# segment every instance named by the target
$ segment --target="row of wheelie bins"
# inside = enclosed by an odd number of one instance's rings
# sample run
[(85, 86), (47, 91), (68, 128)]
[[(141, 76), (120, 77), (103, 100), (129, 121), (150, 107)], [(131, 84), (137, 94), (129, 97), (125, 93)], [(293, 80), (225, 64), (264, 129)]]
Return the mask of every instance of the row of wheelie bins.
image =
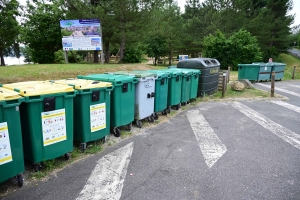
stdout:
[(256, 63), (248, 64), (238, 64), (238, 80), (245, 79), (247, 79), (251, 81), (267, 81), (271, 80), (272, 76), (272, 71), (276, 72), (275, 73), (275, 80), (282, 80), (283, 77), (286, 64), (284, 63), (270, 62), (272, 63), (266, 63), (254, 62)]
[(81, 145), (81, 150), (85, 151), (87, 142), (105, 138), (112, 131), (116, 137), (120, 136), (120, 127), (124, 126), (130, 131), (134, 120), (138, 127), (142, 128), (142, 120), (147, 118), (150, 123), (158, 118), (158, 113), (167, 114), (171, 108), (179, 109), (181, 104), (184, 105), (197, 96), (197, 86), (200, 70), (178, 69), (169, 69), (167, 70), (157, 70), (107, 73), (103, 74), (94, 74), (83, 76), (79, 76), (75, 79), (43, 81), (30, 81), (0, 85), (0, 170), (7, 173), (0, 173), (0, 183), (5, 181), (15, 176), (19, 186), (23, 186), (24, 159), (29, 160), (33, 165), (35, 171), (39, 171), (41, 167), (41, 162), (63, 156), (68, 160), (73, 149), (73, 141), (79, 141)]

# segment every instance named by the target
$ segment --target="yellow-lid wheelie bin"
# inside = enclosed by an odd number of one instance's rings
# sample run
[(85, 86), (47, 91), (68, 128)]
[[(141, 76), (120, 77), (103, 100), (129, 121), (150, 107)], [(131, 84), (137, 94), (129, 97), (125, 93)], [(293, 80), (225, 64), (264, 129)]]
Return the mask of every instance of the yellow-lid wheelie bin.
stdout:
[(69, 152), (73, 150), (73, 99), (76, 95), (77, 92), (70, 86), (40, 81), (31, 81), (27, 82), (21, 82), (9, 84), (4, 84), (3, 87), (19, 92), (20, 95), (24, 97), (25, 102), (21, 104), (20, 109), (24, 156), (28, 160), (33, 163), (34, 169), (35, 171), (39, 171), (41, 167), (40, 162), (56, 158), (63, 155), (67, 161), (70, 157)]
[(21, 123), (20, 118), (19, 105), (25, 100), (18, 93), (4, 88), (0, 87), (0, 183), (4, 182), (11, 178), (15, 176), (19, 187), (23, 185), (23, 173), (25, 169), (24, 164), (23, 147), (22, 142)]
[(73, 86), (78, 93), (74, 98), (74, 140), (81, 142), (81, 150), (83, 153), (86, 149), (86, 142), (94, 141), (100, 139), (104, 139), (105, 142), (107, 137), (110, 133), (110, 104), (111, 92), (113, 88), (112, 84), (108, 82), (97, 81), (80, 79), (67, 79), (63, 80), (56, 80), (50, 81), (55, 83)]

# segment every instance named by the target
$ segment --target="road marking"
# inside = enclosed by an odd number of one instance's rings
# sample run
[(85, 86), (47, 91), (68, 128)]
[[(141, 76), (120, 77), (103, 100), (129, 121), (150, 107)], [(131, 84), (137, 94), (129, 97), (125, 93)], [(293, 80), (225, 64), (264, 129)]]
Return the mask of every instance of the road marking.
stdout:
[(233, 102), (232, 106), (260, 125), (285, 141), (297, 148), (300, 149), (300, 135), (299, 135), (280, 125), (250, 108), (238, 102)]
[(292, 87), (300, 88), (300, 86), (296, 85), (290, 84), (288, 85)]
[(294, 105), (281, 101), (270, 101), (273, 103), (284, 107), (296, 112), (300, 113), (300, 107)]
[(82, 191), (81, 191), (77, 200), (98, 200), (102, 199), (119, 200), (121, 196), (122, 192), (123, 184), (126, 176), (127, 170), (131, 157), (133, 149), (133, 141), (125, 146), (116, 150), (113, 152), (99, 159), (95, 168), (89, 178), (87, 182)]
[[(275, 92), (276, 90), (279, 91), (290, 94), (295, 96), (300, 97), (300, 94), (292, 91), (286, 90), (281, 88), (275, 87)], [(261, 86), (270, 88), (270, 85), (265, 85), (260, 83), (256, 83), (256, 84)]]
[(203, 115), (199, 113), (199, 110), (190, 110), (192, 111), (188, 111), (187, 116), (189, 120), (191, 127), (192, 128), (197, 140), (205, 161), (209, 168), (211, 168), (218, 160), (220, 158), (224, 155), (227, 150), (226, 146), (222, 143), (208, 123), (205, 119)]

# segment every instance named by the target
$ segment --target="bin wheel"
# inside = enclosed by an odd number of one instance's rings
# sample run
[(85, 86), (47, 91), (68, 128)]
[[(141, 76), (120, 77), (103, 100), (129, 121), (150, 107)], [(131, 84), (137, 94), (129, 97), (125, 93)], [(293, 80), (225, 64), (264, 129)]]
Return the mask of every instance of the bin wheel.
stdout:
[(188, 104), (190, 104), (190, 101), (185, 102)]
[(149, 123), (153, 123), (155, 121), (153, 116), (152, 115), (148, 117), (148, 121)]
[(107, 135), (105, 136), (101, 139), (101, 140), (103, 144), (107, 141), (108, 137)]
[(142, 122), (140, 120), (136, 120), (136, 124), (138, 128), (142, 128)]
[(183, 107), (184, 106), (186, 105), (186, 102), (183, 102), (181, 103)]
[(86, 143), (81, 143), (80, 148), (82, 153), (84, 153), (84, 152), (86, 149)]
[(176, 110), (179, 110), (180, 106), (181, 108), (180, 104), (177, 104), (175, 107)]
[(41, 170), (41, 166), (40, 163), (37, 163), (33, 165), (33, 168), (35, 172), (37, 172)]
[(70, 158), (70, 153), (68, 153), (64, 154), (64, 156), (65, 160), (69, 160)]
[(127, 126), (128, 131), (131, 131), (132, 127), (132, 123), (129, 123)]
[(152, 116), (154, 119), (154, 120), (158, 120), (159, 117), (157, 113), (153, 113)]
[(120, 137), (120, 130), (116, 127), (115, 128), (114, 126), (113, 131), (115, 137)]
[(23, 186), (23, 174), (18, 174), (16, 177), (18, 186), (21, 187)]
[(162, 115), (167, 115), (168, 112), (167, 109), (166, 109), (162, 111)]
[(171, 107), (170, 105), (167, 109), (167, 112), (170, 113), (171, 111)]

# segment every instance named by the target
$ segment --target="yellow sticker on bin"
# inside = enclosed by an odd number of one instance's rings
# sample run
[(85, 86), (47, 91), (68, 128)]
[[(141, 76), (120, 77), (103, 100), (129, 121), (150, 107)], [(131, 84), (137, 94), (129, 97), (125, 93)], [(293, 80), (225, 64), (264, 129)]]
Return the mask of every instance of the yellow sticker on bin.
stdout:
[(0, 101), (9, 100), (18, 99), (22, 97), (19, 95), (20, 94), (12, 90), (0, 87)]
[(68, 79), (64, 80), (58, 80), (52, 81), (57, 84), (69, 85), (75, 87), (73, 88), (79, 90), (95, 88), (111, 87), (112, 85), (112, 84), (108, 82), (96, 81), (92, 80), (78, 79)]
[(13, 90), (17, 90), (20, 94), (22, 96), (34, 96), (39, 95), (52, 94), (66, 92), (73, 92), (74, 90), (72, 86), (62, 85), (49, 82), (39, 81), (32, 81), (28, 82), (23, 82), (8, 84), (3, 85), (4, 88), (7, 88)]

